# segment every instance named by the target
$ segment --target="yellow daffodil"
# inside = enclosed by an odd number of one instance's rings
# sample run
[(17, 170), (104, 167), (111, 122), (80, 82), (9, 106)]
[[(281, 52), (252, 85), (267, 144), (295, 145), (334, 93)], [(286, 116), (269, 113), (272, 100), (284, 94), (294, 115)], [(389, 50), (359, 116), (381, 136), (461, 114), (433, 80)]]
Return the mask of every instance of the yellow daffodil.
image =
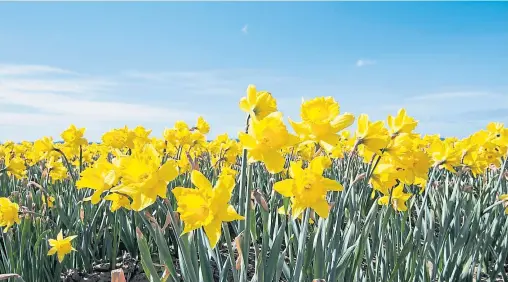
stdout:
[(46, 162), (46, 167), (48, 168), (52, 183), (54, 183), (57, 181), (63, 180), (63, 179), (67, 178), (67, 170), (62, 161), (61, 158), (50, 157), (47, 163)]
[[(391, 194), (386, 194), (382, 197), (378, 199), (378, 204), (382, 205), (386, 205), (391, 204), (396, 211), (407, 211), (406, 201), (413, 195), (409, 193), (406, 193), (403, 191), (404, 185), (398, 184), (392, 191), (391, 189)], [(391, 203), (390, 202), (391, 199)]]
[(504, 147), (508, 146), (508, 129), (504, 127), (503, 123), (496, 122), (492, 122), (487, 125), (487, 132), (488, 132), (493, 143), (497, 145), (504, 146)]
[(307, 141), (312, 141), (318, 143), (329, 152), (339, 143), (340, 139), (338, 132), (352, 125), (354, 121), (354, 115), (347, 113), (339, 116), (339, 104), (331, 97), (318, 97), (313, 99), (303, 102), (301, 106), (301, 114), (302, 122), (296, 122), (289, 119), (290, 124), (300, 138), (301, 139)]
[(134, 143), (135, 133), (131, 131), (125, 126), (124, 128), (114, 129), (103, 134), (102, 138), (102, 142), (107, 146), (117, 149), (122, 149), (126, 147), (133, 149), (134, 147)]
[(434, 165), (438, 165), (443, 167), (449, 171), (455, 173), (454, 167), (460, 165), (461, 152), (457, 150), (449, 143), (445, 141), (437, 141), (432, 144), (428, 150), (434, 162)]
[(25, 177), (27, 172), (26, 169), (25, 162), (21, 157), (17, 157), (11, 158), (7, 157), (9, 158), (5, 158), (5, 164), (7, 172), (8, 175), (12, 175), (18, 179), (24, 178)]
[(42, 200), (42, 202), (47, 204), (48, 208), (52, 208), (54, 206), (55, 198), (52, 196), (45, 197), (44, 192), (41, 196)]
[(203, 134), (208, 134), (210, 131), (210, 126), (208, 122), (202, 117), (200, 117), (202, 116), (198, 117), (197, 123), (195, 128), (200, 132)]
[(85, 201), (90, 200), (92, 204), (96, 204), (100, 201), (102, 193), (108, 190), (114, 186), (118, 182), (119, 176), (118, 169), (114, 167), (114, 165), (106, 160), (103, 160), (96, 162), (93, 167), (87, 168), (81, 172), (81, 177), (76, 183), (77, 189), (88, 188), (95, 190), (92, 196), (84, 199)]
[(425, 152), (421, 151), (407, 151), (399, 157), (399, 165), (400, 169), (397, 171), (399, 178), (401, 182), (408, 185), (412, 184), (419, 178), (427, 179), (429, 170), (431, 166), (431, 162), (429, 156)]
[(3, 232), (6, 233), (12, 225), (20, 223), (20, 219), (18, 214), (19, 210), (19, 208), (18, 204), (11, 202), (10, 199), (4, 197), (0, 197), (0, 227), (4, 227)]
[(358, 117), (358, 126), (356, 134), (358, 145), (363, 146), (368, 150), (381, 156), (381, 150), (385, 148), (388, 145), (389, 139), (388, 131), (384, 126), (382, 121), (370, 122), (368, 116), (365, 114), (363, 114)]
[(199, 171), (193, 170), (191, 174), (191, 181), (198, 189), (180, 187), (174, 188), (172, 191), (178, 203), (177, 211), (185, 225), (183, 232), (184, 233), (203, 227), (212, 248), (216, 245), (221, 235), (221, 223), (237, 220), (242, 220), (245, 218), (236, 212), (233, 206), (229, 204), (230, 197), (235, 184), (234, 178), (226, 174), (218, 180), (213, 189), (209, 180)]
[(295, 144), (299, 141), (297, 137), (289, 133), (282, 119), (282, 113), (278, 112), (273, 112), (260, 121), (255, 116), (251, 120), (251, 127), (248, 134), (241, 132), (239, 134), (239, 139), (243, 147), (248, 150), (249, 162), (262, 161), (266, 166), (267, 170), (271, 173), (277, 173), (283, 170), (285, 161), (284, 157), (282, 154), (281, 149)]
[(58, 234), (56, 239), (49, 239), (49, 244), (52, 248), (49, 250), (47, 255), (54, 255), (56, 252), (59, 262), (61, 263), (66, 255), (75, 250), (72, 246), (71, 241), (77, 237), (76, 235), (70, 236), (64, 238), (61, 229)]
[(52, 137), (44, 137), (40, 139), (35, 141), (34, 145), (34, 149), (36, 153), (39, 157), (44, 158), (48, 157), (50, 153), (54, 150), (54, 146)]
[(326, 195), (328, 191), (342, 191), (344, 186), (334, 180), (323, 177), (323, 171), (331, 165), (330, 159), (321, 155), (311, 161), (308, 168), (302, 169), (302, 162), (292, 162), (290, 168), (290, 176), (293, 178), (280, 181), (274, 184), (273, 189), (285, 197), (290, 197), (292, 202), (292, 216), (297, 217), (307, 208), (312, 208), (321, 218), (327, 218), (329, 213), (329, 206), (326, 200)]
[(259, 121), (272, 113), (277, 111), (277, 105), (276, 101), (269, 92), (263, 91), (258, 92), (255, 85), (249, 85), (247, 89), (247, 96), (242, 98), (239, 105), (241, 110), (256, 117)]
[(384, 194), (388, 193), (389, 189), (390, 189), (397, 184), (397, 178), (398, 174), (397, 169), (392, 163), (387, 163), (382, 160), (375, 168), (370, 179), (370, 182), (374, 190), (372, 192), (372, 197), (376, 196), (375, 195), (375, 191), (378, 191)]
[(129, 197), (119, 194), (115, 193), (111, 193), (104, 197), (105, 200), (111, 201), (111, 206), (110, 208), (111, 212), (115, 212), (117, 210), (122, 207), (126, 209), (131, 209)]
[(78, 129), (75, 125), (71, 124), (69, 128), (62, 132), (61, 136), (64, 141), (66, 145), (74, 149), (75, 148), (79, 148), (80, 146), (84, 146), (88, 143), (86, 139), (82, 136), (84, 136), (85, 128), (80, 128)]
[(167, 188), (168, 183), (178, 176), (177, 163), (173, 160), (168, 160), (161, 166), (162, 158), (151, 144), (146, 144), (142, 150), (138, 151), (134, 151), (132, 155), (123, 157), (119, 161), (122, 178), (122, 183), (112, 189), (110, 191), (129, 196), (132, 199), (131, 208), (136, 211), (142, 210), (154, 203), (157, 197), (166, 198)]
[(390, 115), (388, 116), (387, 121), (389, 129), (389, 134), (392, 136), (396, 136), (400, 134), (401, 133), (411, 133), (416, 127), (418, 123), (415, 119), (409, 116), (407, 116), (406, 111), (405, 109), (400, 109), (398, 112), (397, 116), (394, 117)]

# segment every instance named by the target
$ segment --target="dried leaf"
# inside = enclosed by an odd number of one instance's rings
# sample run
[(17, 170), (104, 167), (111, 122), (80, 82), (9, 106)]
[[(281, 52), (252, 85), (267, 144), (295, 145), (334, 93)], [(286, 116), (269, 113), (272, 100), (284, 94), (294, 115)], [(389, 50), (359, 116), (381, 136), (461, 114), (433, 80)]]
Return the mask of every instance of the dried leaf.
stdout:
[(239, 270), (241, 269), (241, 265), (243, 258), (242, 252), (241, 243), (243, 240), (243, 233), (237, 236), (234, 241), (238, 253), (238, 257), (236, 261), (236, 269)]
[(265, 199), (261, 193), (260, 193), (258, 189), (252, 191), (251, 199), (252, 197), (258, 205), (259, 204), (267, 213), (269, 210), (269, 208), (267, 203)]

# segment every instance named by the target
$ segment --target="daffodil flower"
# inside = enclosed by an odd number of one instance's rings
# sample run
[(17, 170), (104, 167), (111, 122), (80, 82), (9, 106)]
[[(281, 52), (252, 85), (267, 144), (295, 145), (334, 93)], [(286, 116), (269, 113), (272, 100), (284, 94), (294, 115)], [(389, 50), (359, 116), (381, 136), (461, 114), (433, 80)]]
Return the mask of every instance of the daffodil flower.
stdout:
[(260, 120), (263, 119), (270, 114), (277, 111), (277, 105), (276, 101), (270, 93), (265, 91), (257, 91), (255, 85), (249, 85), (247, 89), (247, 96), (242, 98), (239, 105), (242, 110), (247, 113), (250, 114)]
[(405, 193), (403, 190), (404, 186), (403, 184), (399, 184), (392, 190), (391, 191), (391, 196), (389, 193), (378, 199), (378, 204), (383, 205), (387, 205), (390, 203), (390, 199), (392, 205), (395, 210), (400, 211), (407, 211), (406, 201), (413, 195), (409, 193)]
[(340, 138), (338, 132), (352, 125), (355, 119), (353, 115), (348, 113), (339, 116), (339, 104), (331, 97), (319, 97), (308, 101), (303, 102), (301, 106), (301, 114), (302, 122), (296, 122), (290, 119), (289, 120), (292, 127), (300, 138), (305, 141), (309, 141), (318, 143), (329, 152), (340, 143)]
[(61, 229), (57, 236), (56, 240), (54, 239), (48, 239), (49, 243), (52, 248), (49, 250), (47, 255), (54, 255), (56, 252), (59, 262), (61, 263), (66, 255), (75, 250), (72, 246), (71, 241), (77, 237), (76, 235), (71, 236), (67, 237), (64, 238)]
[(203, 227), (212, 248), (216, 245), (221, 235), (221, 226), (222, 222), (228, 222), (236, 220), (242, 220), (245, 218), (238, 214), (229, 202), (235, 183), (233, 176), (224, 173), (219, 179), (213, 189), (209, 180), (199, 171), (193, 170), (191, 174), (191, 181), (198, 189), (180, 187), (176, 187), (172, 191), (177, 201), (178, 205), (177, 211), (180, 215), (181, 220), (184, 222), (184, 227), (183, 234), (199, 228)]
[(274, 184), (273, 189), (285, 197), (290, 197), (292, 203), (291, 208), (293, 217), (298, 217), (307, 208), (312, 208), (321, 218), (327, 218), (329, 214), (329, 206), (326, 200), (326, 195), (328, 191), (342, 191), (344, 186), (334, 180), (323, 177), (322, 175), (325, 169), (331, 165), (330, 159), (321, 155), (311, 161), (308, 168), (303, 169), (301, 161), (291, 163), (290, 172), (291, 179), (282, 180)]
[(251, 121), (251, 127), (248, 134), (241, 132), (239, 134), (240, 141), (244, 148), (248, 150), (248, 154), (249, 162), (262, 161), (266, 166), (267, 170), (271, 173), (277, 173), (283, 170), (285, 161), (284, 157), (281, 150), (286, 147), (291, 146), (299, 142), (299, 140), (296, 136), (289, 133), (282, 119), (282, 113), (278, 112), (273, 112), (260, 121), (254, 117)]
[(20, 219), (18, 214), (19, 210), (19, 205), (16, 203), (11, 202), (10, 199), (4, 197), (0, 197), (0, 227), (5, 227), (2, 232), (6, 233), (15, 223), (18, 224), (20, 223)]

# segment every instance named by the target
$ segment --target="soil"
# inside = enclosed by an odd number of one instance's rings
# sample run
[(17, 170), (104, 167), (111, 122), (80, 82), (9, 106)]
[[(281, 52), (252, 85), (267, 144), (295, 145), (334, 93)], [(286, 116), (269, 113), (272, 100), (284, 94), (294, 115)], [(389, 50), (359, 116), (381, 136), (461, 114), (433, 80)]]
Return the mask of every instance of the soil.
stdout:
[[(83, 272), (73, 269), (68, 270), (67, 272), (62, 274), (62, 281), (67, 282), (80, 282), (84, 281), (91, 282), (111, 282), (111, 271), (109, 263), (102, 263), (94, 265), (92, 273), (87, 273)], [(118, 262), (113, 269), (123, 269), (124, 274), (127, 282), (148, 282), (149, 280), (145, 275), (140, 262), (127, 254), (122, 257), (118, 258)]]
[[(109, 263), (98, 263), (93, 266), (93, 273), (87, 273), (74, 269), (70, 269), (66, 272), (61, 274), (62, 282), (111, 282), (111, 271), (117, 269), (122, 269), (124, 273), (127, 282), (146, 282), (150, 281), (145, 275), (145, 274), (140, 261), (132, 257), (126, 253), (123, 257), (117, 258), (118, 262), (112, 270)], [(249, 260), (250, 262), (247, 273), (249, 282), (253, 276), (255, 271), (254, 264), (255, 259), (254, 256), (254, 249), (251, 247), (249, 254)], [(216, 263), (212, 259), (211, 264), (213, 272), (214, 281), (219, 281), (220, 274)], [(173, 259), (177, 274), (182, 282), (183, 280), (180, 276), (180, 271), (178, 259), (175, 256)], [(220, 247), (220, 252), (227, 258), (227, 248), (225, 245)], [(227, 281), (233, 281), (231, 274), (229, 273), (230, 276)], [(235, 259), (238, 257), (237, 253), (235, 249)]]

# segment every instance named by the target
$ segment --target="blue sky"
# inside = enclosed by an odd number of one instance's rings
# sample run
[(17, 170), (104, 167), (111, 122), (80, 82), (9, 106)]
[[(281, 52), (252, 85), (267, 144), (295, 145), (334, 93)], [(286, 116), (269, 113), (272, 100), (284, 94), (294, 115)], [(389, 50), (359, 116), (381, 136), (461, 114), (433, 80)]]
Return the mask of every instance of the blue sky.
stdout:
[(367, 113), (374, 119), (383, 119), (403, 107), (420, 121), (418, 131), (463, 137), (483, 127), (490, 121), (508, 122), (508, 2), (306, 2), (230, 2), (226, 3), (168, 2), (149, 3), (145, 2), (111, 3), (84, 2), (80, 3), (1, 3), (0, 8), (0, 140), (32, 140), (48, 134), (55, 137), (71, 123), (87, 128), (87, 138), (98, 141), (103, 132), (115, 127), (143, 125), (153, 129), (156, 137), (179, 118), (193, 124), (200, 114), (212, 124), (211, 138), (225, 132), (234, 137), (243, 126), (244, 115), (237, 106), (248, 84), (256, 84), (260, 90), (271, 90), (285, 116), (298, 120), (300, 100), (320, 96), (332, 96), (341, 104), (341, 112)]

